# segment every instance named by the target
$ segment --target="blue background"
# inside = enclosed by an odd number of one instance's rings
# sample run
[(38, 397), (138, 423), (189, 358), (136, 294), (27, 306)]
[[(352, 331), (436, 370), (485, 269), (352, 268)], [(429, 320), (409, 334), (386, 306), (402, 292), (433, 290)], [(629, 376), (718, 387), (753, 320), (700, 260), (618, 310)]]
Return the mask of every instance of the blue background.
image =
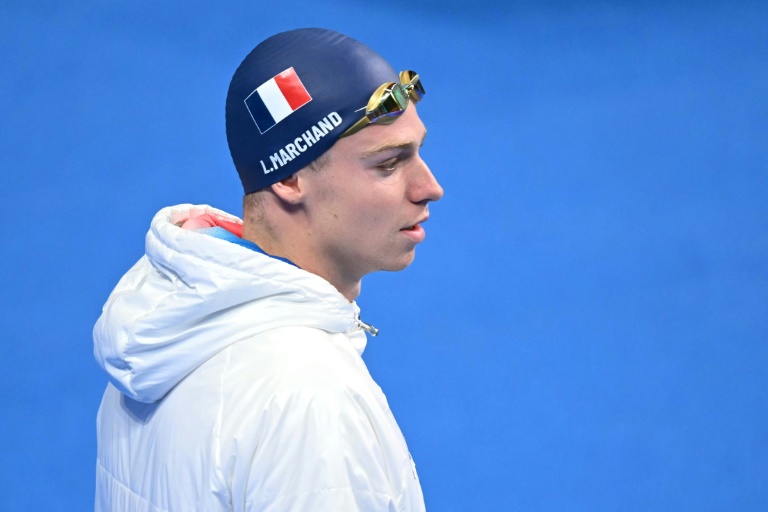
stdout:
[(72, 511), (93, 509), (96, 412), (106, 380), (92, 358), (91, 329), (111, 288), (143, 251), (143, 236), (156, 209), (181, 202), (208, 203), (239, 215), (241, 190), (229, 157), (224, 132), (224, 99), (231, 74), (255, 43), (277, 31), (302, 26), (328, 26), (363, 40), (399, 67), (418, 70), (429, 92), (419, 111), (430, 132), (423, 153), (447, 192), (435, 206), (415, 263), (403, 273), (368, 276), (360, 300), (364, 318), (382, 330), (365, 353), (370, 370), (385, 391), (412, 449), (430, 511), (768, 511), (768, 14), (765, 2), (524, 2), (432, 0), (413, 2), (318, 0), (290, 6), (283, 2), (4, 1), (0, 7), (0, 147), (3, 217), (0, 316), (1, 336), (0, 510)]

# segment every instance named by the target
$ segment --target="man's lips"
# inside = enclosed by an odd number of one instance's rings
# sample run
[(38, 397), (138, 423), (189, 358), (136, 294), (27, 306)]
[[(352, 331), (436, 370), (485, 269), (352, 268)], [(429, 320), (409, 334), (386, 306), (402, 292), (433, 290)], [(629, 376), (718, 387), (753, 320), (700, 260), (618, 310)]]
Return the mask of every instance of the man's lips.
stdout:
[(410, 226), (400, 229), (400, 232), (404, 234), (409, 238), (416, 243), (419, 243), (424, 240), (425, 236), (425, 232), (421, 224), (427, 220), (429, 216), (426, 216), (414, 224)]
[(401, 231), (404, 230), (411, 230), (421, 226), (419, 226), (419, 225), (425, 222), (429, 219), (429, 215), (427, 214), (422, 217), (413, 224), (409, 226), (407, 226), (401, 229)]

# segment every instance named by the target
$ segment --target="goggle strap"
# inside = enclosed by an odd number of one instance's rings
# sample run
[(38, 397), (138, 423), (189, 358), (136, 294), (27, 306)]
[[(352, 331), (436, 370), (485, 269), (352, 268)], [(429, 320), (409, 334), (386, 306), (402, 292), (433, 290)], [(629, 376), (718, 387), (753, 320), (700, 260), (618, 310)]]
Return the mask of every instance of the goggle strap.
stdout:
[(340, 137), (345, 137), (353, 134), (360, 130), (370, 123), (369, 117), (365, 116), (345, 131)]

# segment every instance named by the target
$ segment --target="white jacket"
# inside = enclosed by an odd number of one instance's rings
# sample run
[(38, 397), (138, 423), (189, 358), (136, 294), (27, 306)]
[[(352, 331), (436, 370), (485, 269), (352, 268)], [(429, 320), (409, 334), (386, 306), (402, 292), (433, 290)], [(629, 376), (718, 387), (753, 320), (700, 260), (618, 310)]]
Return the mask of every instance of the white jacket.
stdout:
[(359, 322), (359, 309), (324, 279), (283, 262), (211, 236), (179, 228), (176, 223), (187, 216), (191, 208), (201, 208), (240, 222), (237, 218), (206, 206), (184, 205), (162, 209), (153, 219), (146, 241), (146, 254), (120, 281), (109, 298), (94, 329), (94, 355), (110, 377), (97, 420), (98, 441), (96, 511), (334, 511), (423, 511), (422, 491), (407, 446), (382, 393), (369, 374), (361, 356), (367, 341)]

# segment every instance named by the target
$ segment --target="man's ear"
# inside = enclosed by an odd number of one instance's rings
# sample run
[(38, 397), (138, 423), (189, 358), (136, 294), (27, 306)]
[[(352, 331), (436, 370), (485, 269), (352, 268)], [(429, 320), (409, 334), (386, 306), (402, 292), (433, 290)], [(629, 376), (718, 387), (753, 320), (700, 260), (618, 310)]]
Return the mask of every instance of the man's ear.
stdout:
[(296, 206), (300, 205), (304, 201), (302, 186), (302, 180), (296, 174), (289, 176), (270, 186), (273, 192), (282, 202)]

